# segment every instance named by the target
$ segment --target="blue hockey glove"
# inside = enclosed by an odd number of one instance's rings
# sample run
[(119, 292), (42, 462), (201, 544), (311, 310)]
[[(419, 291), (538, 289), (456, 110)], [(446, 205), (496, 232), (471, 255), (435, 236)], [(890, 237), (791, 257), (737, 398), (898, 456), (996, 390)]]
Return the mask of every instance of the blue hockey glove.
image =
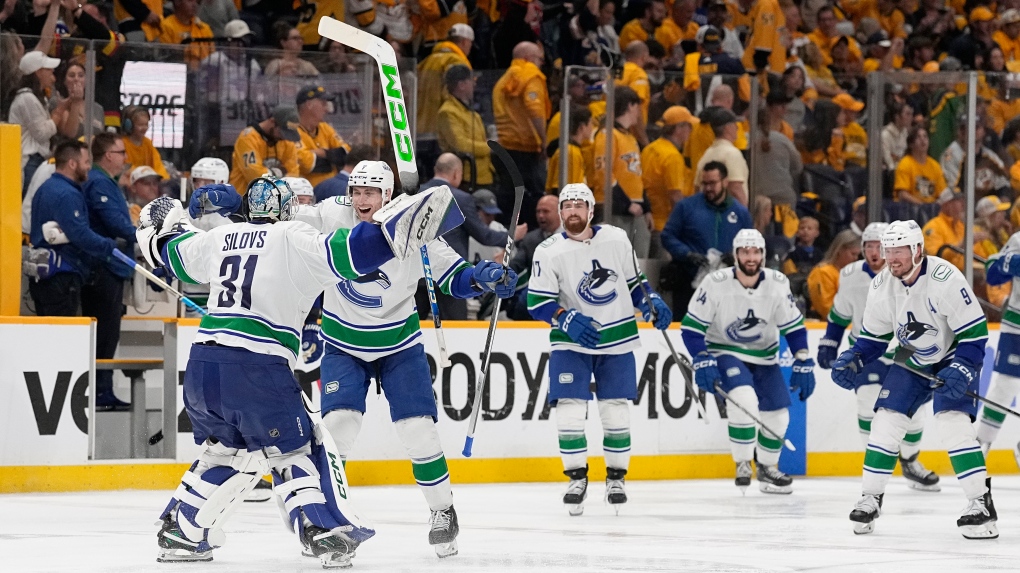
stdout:
[(517, 273), (511, 269), (493, 261), (483, 261), (474, 266), (472, 273), (472, 281), (486, 292), (495, 292), (500, 299), (510, 298), (515, 293), (517, 280)]
[(216, 213), (225, 217), (234, 214), (240, 208), (242, 199), (233, 186), (228, 184), (214, 184), (201, 187), (192, 194), (188, 208), (189, 215), (194, 219), (199, 219), (203, 214)]
[(1016, 277), (1020, 277), (1020, 254), (1011, 253), (1003, 256), (1002, 259), (1002, 270), (1009, 275)]
[(660, 330), (664, 330), (668, 329), (672, 321), (672, 313), (670, 308), (657, 293), (652, 293), (649, 297), (651, 304), (651, 309), (648, 304), (642, 299), (639, 309), (641, 311), (643, 319), (647, 322), (652, 322), (654, 317), (654, 327)]
[(832, 369), (832, 378), (835, 383), (841, 387), (848, 390), (854, 389), (856, 379), (858, 374), (863, 370), (864, 366), (861, 356), (861, 354), (850, 349), (843, 352), (839, 356), (831, 365)]
[(967, 363), (960, 360), (953, 360), (950, 365), (938, 372), (937, 377), (944, 382), (940, 385), (936, 382), (931, 383), (931, 387), (944, 394), (951, 399), (958, 399), (963, 397), (971, 384), (975, 382), (979, 376), (979, 370)]
[(557, 320), (557, 328), (564, 332), (575, 342), (586, 348), (593, 349), (597, 346), (601, 338), (601, 334), (598, 329), (598, 325), (592, 318), (585, 315), (573, 308), (562, 313)]
[[(174, 278), (172, 276), (165, 267), (158, 267), (152, 270), (152, 274), (168, 283)], [(151, 281), (147, 280), (146, 282), (149, 288), (155, 292), (160, 293), (164, 291), (162, 287)]]
[(309, 322), (305, 324), (302, 331), (301, 359), (303, 363), (313, 369), (319, 366), (324, 352), (324, 345), (321, 338), (321, 329), (318, 323)]
[(695, 381), (698, 387), (710, 393), (714, 393), (715, 384), (721, 381), (721, 376), (716, 359), (707, 350), (696, 354), (692, 365), (695, 371)]
[(790, 379), (790, 390), (799, 389), (799, 396), (801, 401), (805, 401), (812, 394), (815, 387), (815, 380), (814, 373), (815, 361), (809, 357), (805, 359), (795, 360), (792, 367), (792, 373)]
[(817, 354), (817, 363), (820, 368), (828, 370), (828, 369), (832, 368), (832, 363), (837, 359), (837, 350), (839, 345), (839, 341), (834, 340), (827, 338), (822, 338), (819, 343)]

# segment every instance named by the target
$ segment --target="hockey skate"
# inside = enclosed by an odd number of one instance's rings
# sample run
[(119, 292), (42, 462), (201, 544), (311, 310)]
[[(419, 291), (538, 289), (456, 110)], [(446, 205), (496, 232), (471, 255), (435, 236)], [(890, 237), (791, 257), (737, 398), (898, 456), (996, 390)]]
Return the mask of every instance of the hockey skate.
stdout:
[(202, 551), (198, 549), (200, 544), (189, 541), (184, 535), (178, 525), (168, 516), (156, 523), (162, 527), (157, 536), (159, 550), (157, 556), (157, 562), (162, 563), (185, 562), (208, 562), (213, 561), (212, 548)]
[(605, 501), (613, 507), (617, 515), (619, 515), (619, 510), (621, 505), (627, 503), (627, 497), (624, 486), (625, 482), (624, 476), (627, 474), (627, 469), (607, 468)]
[(874, 494), (863, 494), (861, 498), (856, 504), (849, 517), (853, 523), (854, 533), (859, 535), (871, 533), (874, 529), (874, 522), (881, 514), (881, 510), (884, 494), (872, 495)]
[(939, 484), (939, 476), (932, 471), (927, 469), (917, 460), (918, 454), (915, 453), (912, 457), (908, 458), (900, 457), (900, 464), (903, 475), (908, 481), (908, 487), (915, 490), (930, 492), (938, 492), (942, 490)]
[(438, 557), (442, 558), (457, 555), (458, 549), (456, 538), (459, 533), (459, 525), (457, 515), (452, 505), (447, 509), (432, 511), (430, 520), (431, 526), (429, 534), (429, 542), (434, 548)]
[(247, 492), (244, 502), (262, 502), (267, 501), (272, 498), (273, 492), (271, 481), (269, 482), (263, 479), (258, 481), (254, 487), (254, 488)]
[(741, 490), (742, 495), (746, 495), (746, 489), (750, 486), (752, 474), (751, 461), (743, 461), (741, 462), (737, 462), (736, 467), (735, 485)]
[(587, 496), (587, 487), (588, 483), (587, 476), (587, 466), (580, 468), (563, 471), (570, 479), (567, 490), (563, 497), (563, 502), (567, 507), (569, 515), (574, 516), (578, 516), (582, 514), (584, 509), (583, 504)]
[(759, 482), (759, 488), (762, 493), (784, 494), (788, 494), (792, 493), (792, 478), (778, 469), (778, 466), (774, 466), (757, 464), (757, 478)]
[(323, 569), (335, 569), (350, 568), (352, 565), (351, 561), (357, 544), (348, 538), (337, 535), (331, 531), (312, 525), (305, 525), (303, 532), (302, 543), (319, 559)]
[(987, 492), (978, 498), (970, 500), (967, 507), (957, 522), (958, 527), (965, 538), (970, 539), (998, 539), (997, 515), (991, 495), (990, 478), (986, 478)]

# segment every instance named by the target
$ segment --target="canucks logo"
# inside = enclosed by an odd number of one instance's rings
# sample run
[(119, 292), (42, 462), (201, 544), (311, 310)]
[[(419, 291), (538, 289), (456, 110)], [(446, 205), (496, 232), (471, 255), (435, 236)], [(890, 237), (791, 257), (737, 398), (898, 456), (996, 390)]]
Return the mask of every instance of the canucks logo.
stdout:
[(380, 308), (382, 305), (382, 297), (363, 294), (355, 286), (355, 284), (367, 284), (374, 283), (382, 289), (388, 289), (392, 284), (386, 273), (378, 268), (376, 271), (362, 275), (352, 281), (345, 279), (341, 281), (337, 284), (337, 289), (341, 295), (353, 304), (366, 308)]
[(592, 259), (592, 271), (585, 273), (577, 287), (576, 292), (583, 301), (593, 305), (603, 305), (608, 304), (617, 298), (616, 285), (619, 276), (614, 270), (602, 267), (598, 260)]
[(912, 347), (916, 349), (915, 354), (920, 357), (930, 357), (936, 355), (939, 351), (938, 341), (939, 329), (932, 325), (917, 320), (913, 312), (907, 311), (907, 322), (898, 327), (896, 333), (897, 340), (901, 346)]
[(746, 344), (758, 341), (762, 336), (764, 328), (769, 322), (756, 316), (753, 309), (748, 309), (747, 314), (744, 318), (737, 319), (728, 325), (725, 330), (727, 337), (734, 342)]

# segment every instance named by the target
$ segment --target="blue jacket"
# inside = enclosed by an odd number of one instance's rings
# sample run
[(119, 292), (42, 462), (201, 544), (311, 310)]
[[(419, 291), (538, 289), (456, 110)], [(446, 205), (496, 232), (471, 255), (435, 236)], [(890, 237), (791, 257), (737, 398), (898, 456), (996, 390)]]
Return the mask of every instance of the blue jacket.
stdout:
[[(132, 223), (124, 194), (115, 180), (101, 167), (95, 166), (89, 173), (88, 179), (82, 187), (88, 207), (90, 227), (99, 235), (113, 239), (122, 239), (127, 243), (121, 250), (130, 256), (133, 252), (133, 245), (135, 241), (135, 228)], [(129, 278), (133, 271), (124, 263), (112, 257), (108, 257), (104, 262), (109, 270), (115, 275), (121, 278)]]
[(320, 202), (331, 197), (338, 196), (343, 196), (347, 194), (347, 190), (349, 175), (344, 171), (340, 171), (333, 177), (324, 180), (314, 187), (313, 192), (316, 202)]
[[(506, 245), (507, 233), (490, 229), (481, 219), (478, 214), (478, 208), (471, 194), (450, 186), (457, 204), (465, 218), (464, 223), (443, 236), (447, 243), (462, 257), (468, 259), (469, 238), (473, 238), (484, 246), (502, 247)], [(448, 181), (438, 178), (433, 178), (421, 186), (419, 192), (443, 185), (449, 185)]]
[(662, 244), (675, 260), (679, 260), (692, 251), (703, 255), (707, 254), (709, 248), (714, 248), (725, 254), (731, 252), (733, 239), (739, 230), (753, 227), (753, 221), (747, 208), (729, 196), (719, 205), (714, 205), (707, 202), (701, 192), (679, 202), (674, 208), (661, 234)]
[[(90, 228), (88, 207), (81, 186), (67, 177), (59, 173), (54, 173), (36, 192), (32, 200), (32, 209), (30, 235), (30, 243), (37, 248), (50, 248), (62, 257), (63, 263), (57, 272), (75, 272), (85, 279), (90, 275), (92, 265), (96, 264), (95, 259), (104, 260), (110, 256), (115, 245), (113, 240), (98, 234)], [(68, 244), (52, 246), (47, 243), (42, 234), (42, 225), (49, 221), (56, 221), (68, 239)]]

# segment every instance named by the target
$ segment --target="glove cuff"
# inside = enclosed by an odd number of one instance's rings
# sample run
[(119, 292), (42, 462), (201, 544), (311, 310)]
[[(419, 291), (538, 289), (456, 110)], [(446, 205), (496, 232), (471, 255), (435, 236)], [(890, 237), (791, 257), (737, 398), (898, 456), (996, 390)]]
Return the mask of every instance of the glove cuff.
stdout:
[(818, 344), (821, 347), (829, 347), (838, 348), (839, 344), (839, 341), (827, 338), (822, 338)]

